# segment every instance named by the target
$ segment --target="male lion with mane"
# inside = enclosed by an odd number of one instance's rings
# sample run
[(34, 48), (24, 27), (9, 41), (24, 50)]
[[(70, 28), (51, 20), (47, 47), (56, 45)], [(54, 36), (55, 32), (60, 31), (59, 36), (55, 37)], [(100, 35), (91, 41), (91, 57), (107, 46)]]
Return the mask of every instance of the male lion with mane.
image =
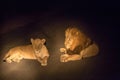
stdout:
[(7, 54), (5, 56), (3, 60), (5, 62), (11, 63), (12, 62), (18, 62), (19, 64), (20, 60), (25, 59), (29, 59), (38, 60), (41, 64), (42, 66), (46, 66), (47, 65), (47, 61), (49, 57), (49, 53), (45, 45), (44, 44), (46, 40), (44, 39), (35, 39), (31, 38), (31, 43), (33, 44), (29, 45), (19, 46), (13, 48), (9, 50)]
[(65, 48), (60, 48), (60, 52), (65, 53), (60, 56), (60, 61), (63, 62), (73, 61), (77, 60), (81, 60), (82, 58), (91, 57), (97, 55), (99, 51), (98, 45), (89, 38), (84, 34), (83, 35), (83, 31), (82, 33), (78, 28), (74, 27), (70, 27), (66, 29), (65, 34), (65, 43), (64, 41)]

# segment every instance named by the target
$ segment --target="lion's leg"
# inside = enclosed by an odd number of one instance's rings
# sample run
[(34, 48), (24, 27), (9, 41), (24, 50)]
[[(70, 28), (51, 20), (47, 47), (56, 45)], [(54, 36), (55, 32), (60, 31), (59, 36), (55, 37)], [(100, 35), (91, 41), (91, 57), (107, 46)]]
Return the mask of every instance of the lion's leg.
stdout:
[(14, 59), (14, 55), (12, 55), (6, 59), (6, 62), (10, 63), (14, 62), (13, 59)]
[(8, 54), (4, 57), (3, 62), (11, 63), (12, 62), (11, 57), (12, 56)]
[(72, 54), (74, 55), (69, 55), (69, 57), (64, 61), (66, 62), (70, 61), (81, 60), (82, 59), (82, 55), (76, 54)]
[(46, 56), (42, 59), (41, 64), (43, 66), (47, 66), (47, 64), (48, 56)]
[(6, 58), (6, 62), (8, 63), (12, 63), (12, 60), (10, 58)]
[(60, 52), (64, 53), (60, 56), (60, 61), (62, 62), (66, 62), (65, 61), (68, 57), (69, 55), (67, 53), (67, 49), (65, 48), (60, 48)]
[(67, 54), (67, 52), (66, 48), (60, 48), (60, 52), (64, 52), (66, 54), (62, 54), (60, 58), (61, 63), (62, 62), (66, 62), (71, 61), (78, 60), (82, 59), (82, 55), (76, 54), (71, 55)]
[(60, 61), (62, 62), (66, 62), (66, 61), (69, 56), (68, 54), (62, 54), (60, 57)]
[(13, 61), (18, 63), (24, 58), (18, 58), (20, 57), (12, 59)]
[(64, 54), (66, 55), (62, 55), (61, 58), (61, 62), (66, 62), (70, 61), (81, 60), (82, 58), (82, 56), (77, 54), (72, 55)]
[(20, 53), (18, 54), (14, 54), (13, 58), (12, 56), (12, 61), (15, 62), (19, 63), (21, 59), (22, 61), (23, 57)]
[(13, 62), (17, 62), (19, 60), (17, 58), (13, 58), (12, 60)]
[(60, 52), (62, 52), (66, 54), (67, 52), (66, 48), (60, 48)]
[(37, 57), (38, 62), (40, 62), (42, 66), (47, 66), (47, 64), (48, 56), (46, 56), (42, 59), (41, 57)]
[(94, 43), (95, 44), (93, 44), (86, 48), (81, 51), (80, 53), (83, 57), (84, 58), (90, 57), (94, 56), (98, 54), (99, 50), (98, 46)]
[(43, 62), (41, 61), (43, 60), (39, 57), (36, 57), (39, 63)]

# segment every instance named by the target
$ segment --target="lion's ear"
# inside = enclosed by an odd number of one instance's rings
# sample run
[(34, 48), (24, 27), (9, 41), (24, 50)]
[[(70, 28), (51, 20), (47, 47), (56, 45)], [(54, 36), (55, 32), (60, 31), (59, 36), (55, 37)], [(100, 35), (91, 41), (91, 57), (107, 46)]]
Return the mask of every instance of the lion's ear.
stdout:
[(33, 38), (30, 39), (31, 41), (32, 44), (34, 40)]
[(43, 45), (46, 41), (46, 39), (42, 39), (42, 40)]

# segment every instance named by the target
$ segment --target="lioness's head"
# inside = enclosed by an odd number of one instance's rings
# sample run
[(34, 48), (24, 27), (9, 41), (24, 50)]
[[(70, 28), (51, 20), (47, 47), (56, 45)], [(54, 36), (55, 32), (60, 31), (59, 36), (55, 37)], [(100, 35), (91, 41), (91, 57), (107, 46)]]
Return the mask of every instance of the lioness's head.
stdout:
[(37, 53), (40, 53), (40, 51), (44, 44), (46, 40), (44, 39), (35, 39), (31, 38), (31, 42), (34, 50), (36, 54)]

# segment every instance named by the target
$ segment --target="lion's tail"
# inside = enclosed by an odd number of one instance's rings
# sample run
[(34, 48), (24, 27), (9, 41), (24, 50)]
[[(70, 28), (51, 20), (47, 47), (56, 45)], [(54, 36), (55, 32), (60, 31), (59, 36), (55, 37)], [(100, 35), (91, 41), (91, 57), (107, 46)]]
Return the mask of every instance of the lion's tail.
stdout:
[(6, 60), (10, 55), (8, 52), (3, 59), (3, 62), (6, 62)]

